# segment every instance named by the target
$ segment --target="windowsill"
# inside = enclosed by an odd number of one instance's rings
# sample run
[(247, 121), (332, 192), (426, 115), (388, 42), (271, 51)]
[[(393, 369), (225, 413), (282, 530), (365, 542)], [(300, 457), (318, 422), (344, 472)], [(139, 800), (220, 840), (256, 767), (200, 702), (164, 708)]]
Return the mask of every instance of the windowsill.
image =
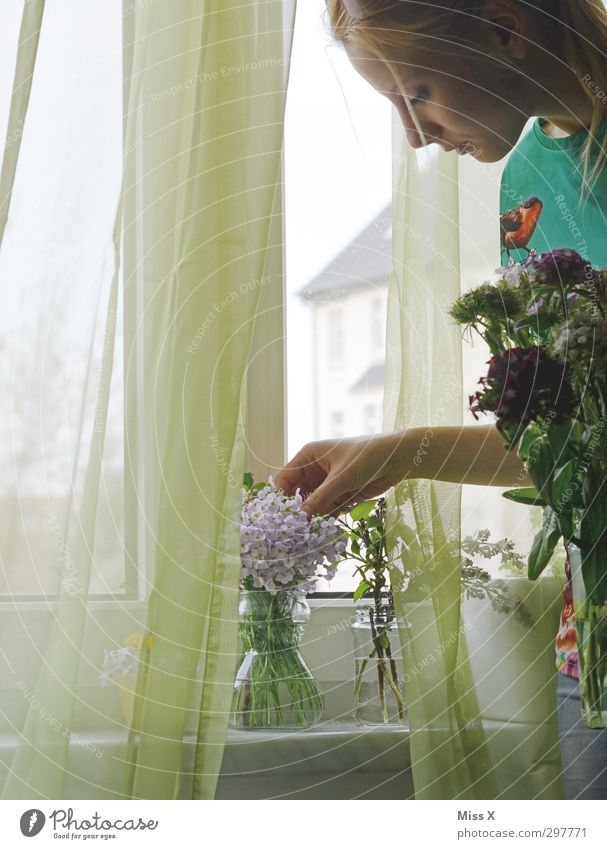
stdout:
[[(412, 798), (413, 788), (410, 769), (409, 730), (407, 726), (368, 726), (350, 720), (324, 722), (310, 729), (257, 731), (228, 729), (216, 799), (350, 799), (359, 798), (398, 799)], [(65, 791), (67, 798), (111, 798), (120, 794), (121, 770), (115, 768), (123, 759), (129, 730), (84, 733), (70, 746), (70, 764)], [(187, 735), (184, 739), (180, 799), (191, 799), (196, 743), (194, 735)], [(4, 781), (2, 773), (9, 767), (16, 744), (16, 737), (6, 735), (0, 738), (0, 780)]]
[(312, 595), (307, 598), (309, 606), (313, 609), (318, 608), (334, 608), (336, 607), (343, 608), (347, 607), (352, 608), (354, 604), (352, 596), (348, 597), (341, 597), (337, 595), (334, 597), (316, 597)]

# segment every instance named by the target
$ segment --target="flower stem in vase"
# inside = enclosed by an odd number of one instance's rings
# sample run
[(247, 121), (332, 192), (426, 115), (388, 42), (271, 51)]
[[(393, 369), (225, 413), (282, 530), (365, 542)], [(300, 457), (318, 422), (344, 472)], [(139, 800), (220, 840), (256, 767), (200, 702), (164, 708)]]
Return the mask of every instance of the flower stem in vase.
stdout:
[(324, 707), (322, 695), (318, 685), (300, 654), (299, 647), (304, 624), (310, 614), (304, 592), (285, 590), (273, 595), (263, 590), (243, 590), (241, 598), (241, 637), (244, 653), (236, 678), (231, 725), (242, 728), (305, 728), (318, 721)]
[(384, 666), (384, 655), (381, 640), (378, 636), (374, 617), (373, 608), (370, 608), (369, 613), (372, 638), (374, 644), (377, 657), (377, 671), (379, 692), (380, 706), (384, 723), (388, 723), (388, 716), (385, 695)]
[(386, 634), (386, 654), (389, 660), (391, 675), (389, 682), (395, 696), (397, 703), (398, 714), (401, 721), (404, 720), (404, 701), (398, 683), (398, 674), (396, 664), (392, 656), (389, 638), (389, 634)]
[(589, 602), (584, 606), (583, 615), (576, 617), (576, 625), (578, 632), (578, 649), (580, 668), (580, 687), (582, 694), (584, 709), (584, 719), (590, 727), (600, 728), (605, 727), (607, 717), (603, 706), (605, 697), (605, 681), (607, 673), (607, 620), (604, 607)]
[(364, 676), (369, 662), (377, 654), (374, 648), (369, 657), (363, 660), (358, 671), (355, 683), (354, 694), (354, 703), (356, 707), (360, 699), (360, 694)]

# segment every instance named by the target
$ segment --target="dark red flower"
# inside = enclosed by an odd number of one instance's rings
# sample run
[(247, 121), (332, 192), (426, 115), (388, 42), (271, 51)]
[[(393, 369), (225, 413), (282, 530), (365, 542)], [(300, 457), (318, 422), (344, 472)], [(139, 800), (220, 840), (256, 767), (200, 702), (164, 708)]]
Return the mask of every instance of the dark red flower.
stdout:
[(526, 426), (530, 421), (548, 417), (559, 420), (570, 414), (572, 405), (572, 394), (568, 380), (566, 364), (552, 358), (540, 347), (526, 348), (512, 348), (492, 357), (488, 362), (489, 367), (487, 375), (479, 381), (483, 388), (470, 397), (470, 408), (476, 419), (479, 413), (491, 412), (496, 415), (498, 428), (502, 429), (512, 425)]

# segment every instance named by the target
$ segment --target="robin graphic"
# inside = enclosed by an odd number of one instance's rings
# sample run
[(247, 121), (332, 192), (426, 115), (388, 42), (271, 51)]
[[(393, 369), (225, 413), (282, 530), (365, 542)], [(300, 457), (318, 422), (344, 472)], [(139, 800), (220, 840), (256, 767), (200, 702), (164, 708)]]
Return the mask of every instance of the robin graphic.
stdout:
[(528, 244), (536, 228), (543, 206), (542, 202), (537, 196), (532, 196), (521, 204), (503, 213), (500, 218), (501, 243), (510, 259), (510, 250), (523, 249), (531, 253)]

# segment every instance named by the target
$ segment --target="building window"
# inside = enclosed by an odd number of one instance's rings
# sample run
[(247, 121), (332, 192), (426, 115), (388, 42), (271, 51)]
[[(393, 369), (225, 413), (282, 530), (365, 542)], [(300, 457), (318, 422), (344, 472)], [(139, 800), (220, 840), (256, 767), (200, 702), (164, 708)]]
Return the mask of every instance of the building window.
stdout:
[(379, 297), (374, 297), (371, 306), (371, 319), (370, 323), (371, 339), (371, 348), (372, 352), (376, 352), (382, 350), (384, 346), (385, 332), (385, 307), (383, 299)]
[(373, 404), (366, 404), (364, 408), (363, 428), (366, 433), (375, 433), (379, 432), (379, 412), (377, 406)]
[(342, 411), (334, 411), (331, 415), (331, 435), (336, 438), (340, 438), (344, 435), (344, 431), (343, 427), (344, 423), (344, 415)]
[(344, 337), (343, 330), (343, 313), (341, 309), (330, 309), (328, 316), (329, 352), (329, 361), (331, 366), (337, 366), (341, 364), (343, 359), (343, 347)]

